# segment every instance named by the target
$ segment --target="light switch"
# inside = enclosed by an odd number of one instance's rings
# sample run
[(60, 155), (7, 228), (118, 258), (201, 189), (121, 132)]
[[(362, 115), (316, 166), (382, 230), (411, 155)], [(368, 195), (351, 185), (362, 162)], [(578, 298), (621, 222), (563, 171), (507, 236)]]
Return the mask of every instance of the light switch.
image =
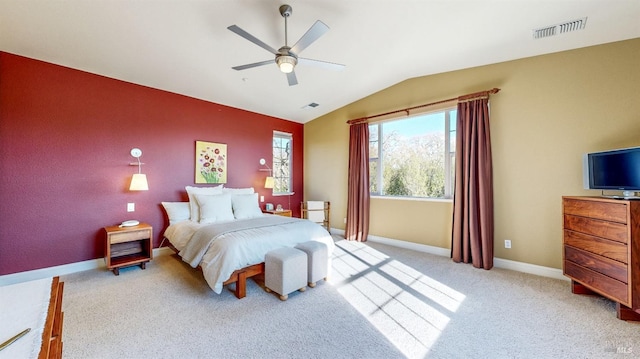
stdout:
[(127, 212), (134, 212), (135, 210), (135, 203), (127, 203)]
[(264, 196), (261, 195), (260, 198), (260, 202), (264, 202)]

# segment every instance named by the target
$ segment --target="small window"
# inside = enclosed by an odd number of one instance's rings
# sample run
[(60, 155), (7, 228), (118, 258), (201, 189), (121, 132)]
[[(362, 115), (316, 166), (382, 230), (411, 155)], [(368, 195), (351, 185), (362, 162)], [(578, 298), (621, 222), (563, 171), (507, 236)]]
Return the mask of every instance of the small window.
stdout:
[(273, 194), (288, 194), (292, 192), (292, 134), (276, 131), (273, 132), (273, 173), (274, 181)]
[(370, 135), (369, 141), (370, 191), (372, 195), (401, 197), (452, 198), (454, 182), (456, 121), (457, 111), (455, 107), (443, 110), (369, 125)]

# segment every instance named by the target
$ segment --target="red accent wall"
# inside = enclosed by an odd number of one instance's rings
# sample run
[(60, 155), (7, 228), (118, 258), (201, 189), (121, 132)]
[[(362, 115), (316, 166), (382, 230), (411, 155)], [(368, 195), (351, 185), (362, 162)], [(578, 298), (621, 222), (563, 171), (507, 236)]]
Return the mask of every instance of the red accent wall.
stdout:
[[(100, 258), (104, 255), (103, 227), (134, 218), (149, 223), (154, 227), (154, 247), (159, 245), (167, 220), (160, 205), (161, 201), (187, 201), (184, 185), (194, 185), (195, 140), (226, 143), (228, 154), (228, 187), (254, 187), (267, 201), (289, 207), (289, 197), (271, 197), (270, 190), (262, 189), (266, 172), (260, 172), (259, 158), (265, 158), (270, 166), (272, 135), (274, 130), (293, 133), (294, 187), (295, 195), (291, 196), (291, 206), (297, 216), (303, 191), (303, 125), (296, 123), (92, 74), (11, 54), (0, 52), (0, 275)], [(128, 186), (131, 176), (138, 169), (128, 163), (136, 161), (129, 153), (134, 146), (142, 149), (142, 172), (148, 176), (150, 191), (130, 192)], [(136, 211), (132, 213), (125, 212), (128, 201), (135, 203)]]

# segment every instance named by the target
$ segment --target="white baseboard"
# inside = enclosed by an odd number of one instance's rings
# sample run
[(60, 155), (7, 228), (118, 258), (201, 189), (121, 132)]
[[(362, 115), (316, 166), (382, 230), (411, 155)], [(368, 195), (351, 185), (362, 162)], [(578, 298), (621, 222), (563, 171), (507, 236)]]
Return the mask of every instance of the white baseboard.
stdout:
[(564, 276), (561, 269), (554, 268), (541, 266), (527, 263), (498, 258), (494, 258), (494, 266), (499, 268), (517, 271), (561, 280), (570, 281), (568, 277)]
[[(65, 275), (83, 271), (102, 268), (107, 268), (103, 257), (102, 258), (90, 260), (63, 265), (22, 272), (0, 276), (0, 286), (2, 286), (29, 281)], [(174, 252), (170, 248), (166, 247), (153, 249), (153, 253), (154, 257)]]
[[(86, 261), (22, 272), (0, 276), (0, 286), (2, 286), (34, 280), (70, 274), (78, 272), (106, 267), (103, 258)], [(494, 258), (494, 267), (512, 270), (562, 280), (570, 280), (562, 274), (562, 270), (554, 268), (547, 267), (521, 262), (498, 258)], [(450, 248), (445, 248), (432, 246), (388, 238), (377, 236), (369, 235), (368, 240), (379, 243), (436, 255), (450, 257)], [(153, 249), (154, 256), (157, 256), (173, 253), (171, 249), (167, 247)], [(331, 228), (331, 233), (344, 236), (344, 230), (341, 229)]]
[[(568, 277), (564, 276), (561, 269), (547, 267), (521, 262), (498, 258), (494, 258), (494, 267), (511, 270), (546, 277), (569, 281)], [(445, 248), (432, 246), (410, 242), (382, 237), (369, 235), (367, 240), (374, 242), (388, 245), (417, 251), (441, 256), (450, 257), (451, 252), (450, 248)], [(344, 230), (331, 228), (331, 233), (344, 236)]]
[(405, 241), (392, 239), (378, 236), (369, 235), (367, 240), (374, 242), (398, 247), (441, 256), (450, 256), (450, 249), (440, 247), (432, 246)]

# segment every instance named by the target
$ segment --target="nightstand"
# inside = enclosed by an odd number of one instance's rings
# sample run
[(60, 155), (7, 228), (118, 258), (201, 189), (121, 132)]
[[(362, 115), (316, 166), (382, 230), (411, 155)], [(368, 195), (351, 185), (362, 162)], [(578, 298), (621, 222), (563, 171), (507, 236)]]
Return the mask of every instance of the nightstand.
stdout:
[(279, 210), (281, 211), (275, 210), (263, 210), (263, 213), (267, 213), (270, 214), (283, 216), (288, 217), (292, 217), (292, 211), (290, 210)]
[(153, 257), (152, 246), (152, 228), (149, 224), (141, 223), (139, 225), (127, 227), (113, 226), (104, 227), (106, 233), (105, 244), (105, 259), (108, 270), (113, 270), (114, 275), (119, 275), (119, 268), (134, 265), (139, 265), (144, 271), (146, 263), (150, 261)]

